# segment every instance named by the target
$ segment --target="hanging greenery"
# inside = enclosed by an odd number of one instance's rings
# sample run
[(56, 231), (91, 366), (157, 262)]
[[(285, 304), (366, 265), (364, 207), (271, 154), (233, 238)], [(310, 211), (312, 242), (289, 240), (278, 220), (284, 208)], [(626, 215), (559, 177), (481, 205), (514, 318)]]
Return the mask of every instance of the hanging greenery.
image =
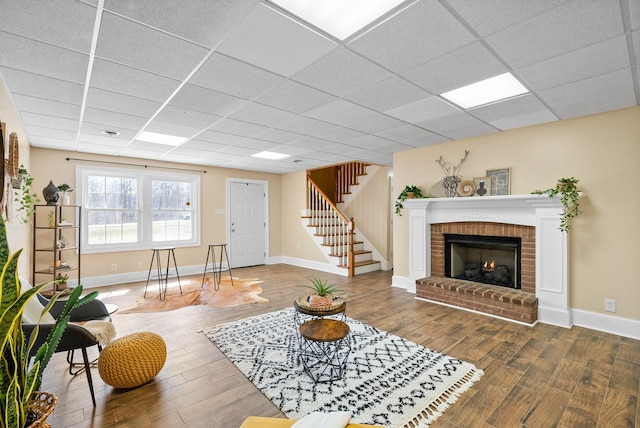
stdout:
[(559, 194), (561, 195), (561, 202), (563, 206), (563, 212), (561, 216), (561, 220), (559, 229), (564, 232), (568, 232), (571, 227), (571, 220), (581, 214), (579, 207), (579, 201), (580, 193), (577, 189), (577, 184), (579, 180), (573, 177), (568, 178), (563, 178), (559, 179), (555, 188), (544, 190), (534, 190), (531, 194), (546, 194), (550, 197), (553, 197)]

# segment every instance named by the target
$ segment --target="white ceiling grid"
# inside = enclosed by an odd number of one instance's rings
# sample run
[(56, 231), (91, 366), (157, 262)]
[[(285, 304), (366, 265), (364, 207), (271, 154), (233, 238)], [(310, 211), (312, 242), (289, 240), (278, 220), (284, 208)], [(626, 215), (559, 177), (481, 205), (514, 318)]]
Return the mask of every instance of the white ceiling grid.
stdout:
[[(638, 105), (640, 99), (638, 61), (640, 54), (640, 3), (636, 0), (551, 0), (523, 1), (501, 0), (408, 0), (342, 42), (265, 0), (163, 0), (141, 2), (130, 0), (55, 0), (43, 1), (3, 0), (0, 24), (0, 74), (34, 146), (102, 154), (281, 173), (355, 160), (391, 165), (393, 152), (521, 127)], [(464, 111), (444, 101), (438, 94), (506, 72), (514, 73), (532, 93), (499, 103)], [(189, 138), (183, 145), (175, 147), (134, 140), (144, 130)], [(275, 161), (249, 157), (263, 149), (284, 153), (291, 157)], [(93, 67), (89, 68), (93, 40), (96, 39)], [(121, 133), (115, 137), (103, 135), (104, 129)]]

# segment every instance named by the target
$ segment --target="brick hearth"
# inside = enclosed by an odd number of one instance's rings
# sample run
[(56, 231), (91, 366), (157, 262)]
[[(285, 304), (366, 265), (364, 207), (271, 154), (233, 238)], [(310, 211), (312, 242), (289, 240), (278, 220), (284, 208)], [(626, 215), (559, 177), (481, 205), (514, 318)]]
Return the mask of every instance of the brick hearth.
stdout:
[[(537, 319), (537, 299), (535, 295), (535, 227), (512, 224), (481, 222), (455, 222), (431, 224), (431, 277), (416, 280), (416, 296), (422, 298), (527, 323), (534, 323)], [(514, 289), (449, 278), (445, 278), (444, 265), (444, 234), (454, 234), (515, 237), (521, 238), (521, 290)]]

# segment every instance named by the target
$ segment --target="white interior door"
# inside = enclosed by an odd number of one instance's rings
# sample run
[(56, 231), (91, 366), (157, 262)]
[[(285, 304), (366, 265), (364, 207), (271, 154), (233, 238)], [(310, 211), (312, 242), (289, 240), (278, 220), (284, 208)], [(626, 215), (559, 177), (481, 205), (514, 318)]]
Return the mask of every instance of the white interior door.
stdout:
[(267, 255), (265, 246), (267, 233), (265, 213), (266, 189), (263, 182), (240, 181), (231, 180), (229, 184), (229, 211), (230, 261), (233, 268), (265, 264)]

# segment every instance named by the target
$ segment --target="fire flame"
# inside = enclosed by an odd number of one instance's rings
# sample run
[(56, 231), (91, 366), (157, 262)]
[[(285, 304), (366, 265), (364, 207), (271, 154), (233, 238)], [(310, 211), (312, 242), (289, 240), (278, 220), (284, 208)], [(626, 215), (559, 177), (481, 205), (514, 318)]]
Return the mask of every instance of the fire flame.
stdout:
[(485, 261), (483, 264), (483, 269), (487, 270), (491, 270), (495, 269), (495, 261)]

